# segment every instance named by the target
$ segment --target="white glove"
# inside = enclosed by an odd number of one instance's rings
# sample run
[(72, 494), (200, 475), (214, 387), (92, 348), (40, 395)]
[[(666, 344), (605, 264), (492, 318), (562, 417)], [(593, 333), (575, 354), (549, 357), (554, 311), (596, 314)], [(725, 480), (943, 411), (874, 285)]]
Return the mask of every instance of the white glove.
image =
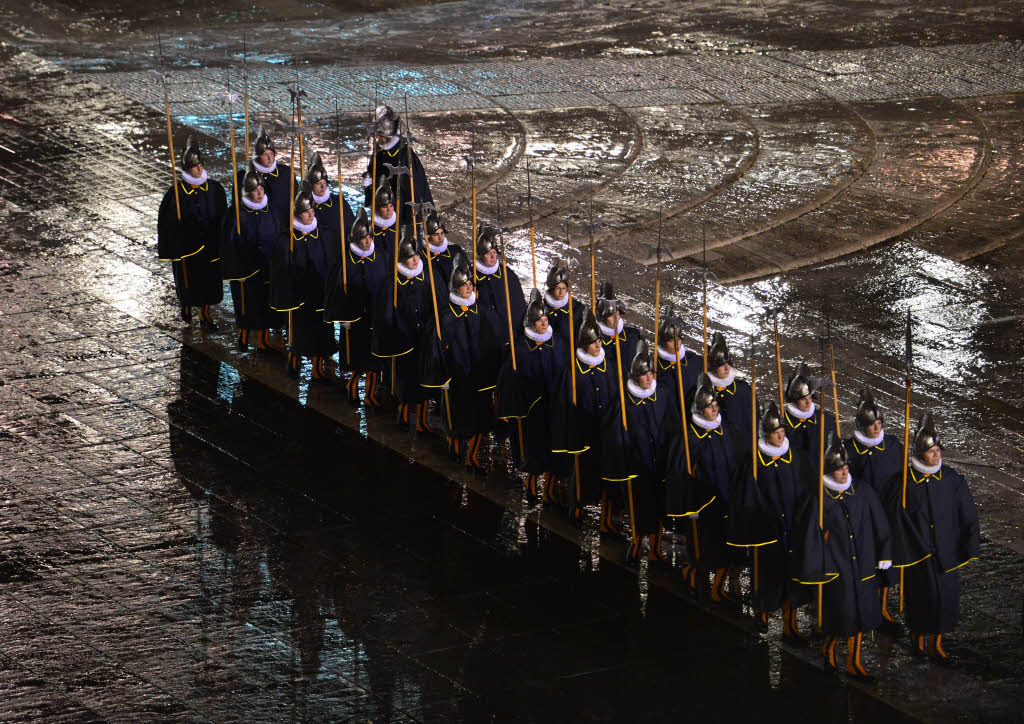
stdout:
[(884, 561), (878, 561), (878, 570), (889, 570), (892, 566), (892, 560), (886, 560)]
[(451, 383), (447, 382), (441, 386), (441, 389), (446, 391), (450, 389), (450, 384)]
[(363, 179), (363, 185), (366, 189), (372, 185), (372, 178), (369, 176), (365, 176)]
[(353, 323), (349, 322), (340, 322), (341, 326), (346, 329), (351, 329)]
[(697, 520), (699, 517), (699, 513), (695, 512), (693, 513), (687, 514), (686, 517), (693, 520)]

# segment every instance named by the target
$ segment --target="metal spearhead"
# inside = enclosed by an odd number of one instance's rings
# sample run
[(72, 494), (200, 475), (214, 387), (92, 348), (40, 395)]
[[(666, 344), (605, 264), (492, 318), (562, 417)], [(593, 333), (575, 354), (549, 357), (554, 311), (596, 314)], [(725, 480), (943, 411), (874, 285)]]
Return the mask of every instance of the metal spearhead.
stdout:
[(388, 171), (389, 177), (400, 176), (409, 174), (409, 170), (407, 166), (399, 165), (392, 165), (384, 162), (383, 165)]
[(288, 90), (290, 95), (291, 102), (294, 104), (297, 98), (307, 98), (308, 96), (305, 90), (301, 89), (297, 90), (294, 88), (289, 86)]

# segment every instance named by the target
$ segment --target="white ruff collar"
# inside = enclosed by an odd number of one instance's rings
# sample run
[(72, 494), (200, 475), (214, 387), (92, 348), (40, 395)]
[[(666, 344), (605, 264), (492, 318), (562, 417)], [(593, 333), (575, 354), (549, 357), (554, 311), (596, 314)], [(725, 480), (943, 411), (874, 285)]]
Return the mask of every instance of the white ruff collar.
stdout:
[(920, 473), (926, 475), (934, 475), (939, 472), (942, 466), (942, 460), (935, 466), (927, 466), (916, 456), (912, 456), (910, 461), (913, 468)]
[(467, 306), (465, 307), (473, 306), (476, 302), (476, 293), (472, 291), (469, 298), (464, 298), (450, 291), (449, 295), (450, 301), (457, 306)]
[(760, 451), (767, 455), (774, 457), (782, 457), (790, 450), (790, 444), (788, 438), (784, 438), (784, 441), (782, 445), (777, 447), (769, 444), (767, 442), (764, 438), (758, 437), (758, 447)]
[(724, 388), (731, 386), (735, 378), (735, 373), (732, 369), (726, 378), (719, 378), (708, 372), (708, 376), (714, 386)]
[(242, 197), (243, 204), (249, 209), (255, 211), (264, 210), (267, 206), (269, 197), (265, 194), (261, 202), (257, 203), (252, 201), (246, 197)]
[(416, 258), (417, 262), (417, 267), (414, 269), (410, 269), (403, 263), (398, 264), (398, 271), (407, 278), (413, 278), (419, 276), (423, 270), (423, 262), (417, 254)]
[(293, 224), (295, 229), (296, 229), (304, 234), (308, 234), (317, 229), (317, 220), (315, 216), (310, 224), (305, 224), (297, 218), (294, 219)]
[(602, 363), (605, 359), (605, 352), (602, 346), (599, 351), (599, 354), (595, 356), (590, 355), (584, 351), (582, 347), (576, 349), (576, 356), (583, 362), (591, 366), (596, 366)]
[(825, 487), (835, 492), (844, 492), (849, 489), (853, 482), (852, 475), (849, 476), (848, 481), (844, 484), (839, 483), (834, 479), (832, 475), (826, 474), (822, 476)]
[(880, 431), (876, 438), (869, 438), (859, 431), (855, 429), (853, 432), (854, 437), (863, 445), (867, 447), (874, 447), (880, 444), (884, 438), (884, 429)]
[(787, 412), (794, 417), (801, 420), (806, 420), (812, 418), (816, 412), (818, 408), (817, 404), (815, 403), (810, 411), (803, 412), (792, 403), (787, 402), (785, 405)]
[(329, 188), (323, 196), (317, 195), (314, 191), (312, 194), (313, 198), (316, 203), (320, 204), (324, 203), (330, 199), (331, 193)]
[(368, 250), (363, 250), (359, 245), (354, 242), (349, 242), (350, 249), (352, 253), (359, 257), (364, 258), (368, 257), (374, 254), (375, 250), (375, 243), (372, 239)]
[(396, 146), (399, 142), (401, 137), (400, 134), (395, 136), (388, 136), (391, 140), (386, 143), (386, 144), (379, 146), (380, 149), (385, 150), (390, 150)]
[(447, 249), (449, 243), (446, 236), (445, 236), (441, 245), (435, 246), (428, 242), (429, 248), (432, 254), (440, 254), (444, 253)]
[(254, 166), (259, 172), (264, 174), (268, 174), (275, 171), (277, 167), (276, 161), (270, 166), (265, 166), (261, 165), (259, 161), (255, 159), (253, 159)]
[(599, 321), (598, 325), (603, 335), (609, 337), (614, 336), (619, 333), (621, 333), (624, 327), (624, 319), (620, 317), (618, 325), (618, 330), (614, 331), (609, 327), (605, 325)]
[(569, 299), (568, 294), (561, 300), (557, 300), (546, 291), (544, 294), (544, 298), (547, 303), (552, 307), (558, 309), (564, 308), (568, 303)]
[(375, 212), (373, 215), (373, 220), (375, 225), (380, 228), (389, 228), (394, 225), (397, 219), (397, 213), (394, 213), (390, 219), (384, 219)]
[(691, 413), (691, 418), (694, 424), (706, 430), (714, 430), (720, 427), (722, 419), (720, 412), (715, 421), (708, 421), (701, 415), (695, 413)]
[(550, 326), (544, 334), (540, 334), (530, 327), (524, 327), (524, 332), (527, 337), (537, 343), (545, 343), (551, 339), (553, 332), (552, 328)]
[(659, 344), (658, 349), (657, 349), (659, 358), (670, 363), (675, 364), (680, 359), (684, 357), (686, 352), (685, 347), (681, 345), (679, 352), (675, 354), (670, 353)]
[(204, 167), (200, 176), (196, 177), (190, 175), (183, 169), (181, 173), (183, 180), (193, 186), (201, 186), (207, 182), (208, 178), (208, 173)]
[(498, 270), (500, 262), (496, 262), (494, 265), (489, 267), (484, 265), (478, 260), (476, 260), (476, 267), (477, 271), (481, 273), (486, 275), (490, 275), (494, 274)]
[(639, 398), (647, 398), (655, 393), (657, 384), (656, 380), (652, 380), (652, 385), (650, 389), (641, 389), (631, 378), (627, 382), (627, 387), (630, 393)]

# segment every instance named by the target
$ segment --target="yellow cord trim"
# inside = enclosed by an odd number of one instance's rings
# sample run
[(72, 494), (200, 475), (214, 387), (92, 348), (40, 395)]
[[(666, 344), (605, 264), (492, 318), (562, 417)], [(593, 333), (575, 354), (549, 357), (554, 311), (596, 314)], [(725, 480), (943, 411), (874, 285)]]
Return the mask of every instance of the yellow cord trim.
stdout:
[(931, 552), (923, 558), (908, 564), (893, 564), (893, 568), (903, 568), (910, 567), (919, 563), (931, 557)]
[(421, 383), (421, 387), (429, 388), (434, 389), (440, 389), (447, 385), (451, 382), (451, 378), (450, 378), (440, 385), (429, 385)]
[(831, 582), (837, 579), (840, 573), (826, 572), (825, 575), (829, 577), (825, 580), (815, 581), (803, 581), (794, 577), (792, 580), (803, 585), (819, 585)]
[(727, 541), (726, 544), (729, 546), (740, 548), (748, 548), (761, 547), (767, 545), (774, 544), (780, 541), (776, 539), (774, 540), (768, 541), (760, 543), (750, 544), (738, 544)]
[(697, 510), (686, 513), (680, 514), (667, 514), (667, 517), (684, 517), (695, 513), (699, 513), (709, 506), (718, 496), (714, 496)]
[(225, 281), (236, 281), (241, 282), (247, 280), (258, 273), (262, 270), (258, 270), (247, 276), (239, 278), (225, 278)]
[(958, 569), (959, 568), (964, 566), (968, 563), (974, 560), (978, 560), (978, 557), (972, 557), (960, 564), (952, 568), (947, 570), (946, 573), (948, 573)]
[(607, 482), (626, 482), (639, 476), (637, 475), (631, 475), (627, 477), (619, 479), (603, 478), (601, 479)]
[(371, 352), (371, 354), (375, 357), (384, 359), (395, 358), (405, 355), (414, 350), (414, 347), (403, 352), (393, 355), (381, 355)]
[(571, 454), (575, 455), (584, 453), (592, 447), (588, 445), (583, 448), (578, 450), (558, 449), (550, 451), (553, 453), (558, 453)]

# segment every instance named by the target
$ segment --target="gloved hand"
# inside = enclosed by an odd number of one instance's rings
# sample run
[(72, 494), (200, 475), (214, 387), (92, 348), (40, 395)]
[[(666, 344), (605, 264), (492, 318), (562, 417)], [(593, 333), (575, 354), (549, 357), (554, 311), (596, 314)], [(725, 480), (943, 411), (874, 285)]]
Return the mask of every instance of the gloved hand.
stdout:
[(697, 520), (699, 517), (699, 513), (695, 512), (696, 513), (691, 513), (686, 515), (686, 517), (693, 520)]
[(441, 386), (441, 389), (446, 391), (450, 389), (450, 382), (447, 382)]
[(892, 566), (892, 560), (886, 560), (884, 561), (879, 561), (878, 566), (878, 570), (889, 570)]
[(350, 322), (340, 322), (341, 326), (345, 329), (351, 329), (352, 327), (352, 323)]

